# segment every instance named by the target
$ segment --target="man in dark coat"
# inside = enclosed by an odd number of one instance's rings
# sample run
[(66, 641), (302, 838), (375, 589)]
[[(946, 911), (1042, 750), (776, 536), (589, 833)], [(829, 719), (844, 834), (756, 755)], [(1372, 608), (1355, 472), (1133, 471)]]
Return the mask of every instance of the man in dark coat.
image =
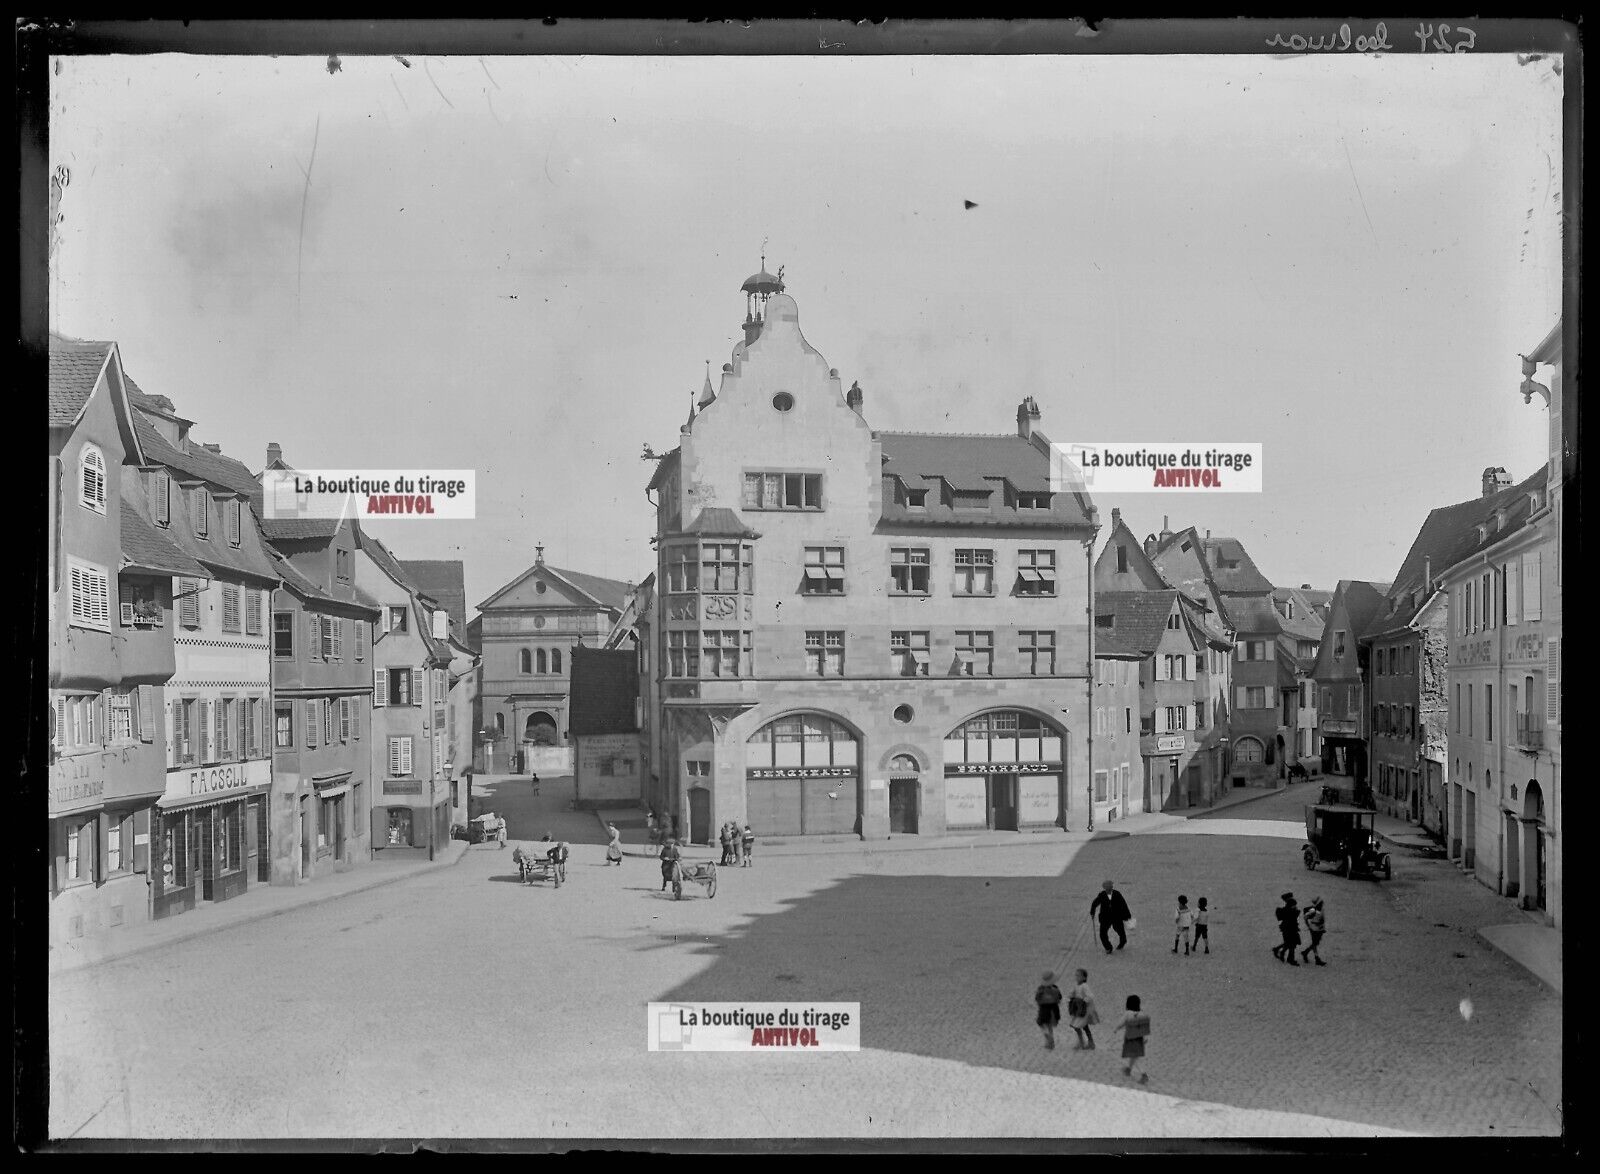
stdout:
[(1292, 893), (1284, 893), (1281, 899), (1285, 903), (1276, 910), (1275, 915), (1278, 921), (1282, 938), (1281, 944), (1273, 949), (1273, 953), (1282, 961), (1298, 967), (1299, 963), (1295, 957), (1296, 950), (1300, 943), (1299, 923), (1300, 911)]
[(1117, 949), (1122, 949), (1126, 943), (1125, 925), (1133, 916), (1122, 894), (1116, 890), (1111, 880), (1105, 880), (1101, 891), (1090, 905), (1090, 917), (1098, 919), (1100, 939), (1107, 955), (1113, 952), (1109, 937), (1110, 931), (1115, 930), (1118, 940)]

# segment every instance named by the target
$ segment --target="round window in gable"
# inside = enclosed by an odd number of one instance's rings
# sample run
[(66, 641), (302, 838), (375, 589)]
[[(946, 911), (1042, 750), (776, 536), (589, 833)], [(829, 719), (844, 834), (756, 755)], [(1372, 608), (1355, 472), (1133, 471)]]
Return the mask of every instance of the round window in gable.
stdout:
[(775, 409), (781, 413), (787, 413), (794, 407), (794, 397), (789, 393), (785, 391), (781, 391), (773, 397), (772, 403)]
[(536, 593), (540, 594), (544, 594), (548, 588), (544, 582), (540, 581), (535, 584)]
[(913, 720), (914, 712), (911, 706), (907, 705), (899, 705), (894, 711), (893, 716), (896, 721), (902, 723), (909, 723)]

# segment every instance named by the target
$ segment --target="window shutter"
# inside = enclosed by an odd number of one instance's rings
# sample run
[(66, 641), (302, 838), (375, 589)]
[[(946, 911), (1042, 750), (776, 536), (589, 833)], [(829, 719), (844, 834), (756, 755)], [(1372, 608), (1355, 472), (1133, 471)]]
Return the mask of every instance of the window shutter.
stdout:
[(423, 685), (423, 670), (419, 668), (411, 668), (411, 704), (419, 707), (423, 705), (422, 695)]
[(388, 690), (387, 671), (382, 668), (374, 668), (374, 707), (384, 707), (388, 705)]
[(309, 641), (307, 653), (307, 659), (320, 657), (321, 639), (319, 617), (312, 615), (308, 617), (308, 625)]
[(361, 739), (359, 698), (354, 697), (350, 699), (351, 719), (351, 732), (354, 740)]
[(147, 743), (153, 741), (154, 733), (154, 685), (139, 685), (137, 692), (136, 703), (138, 708), (137, 717), (137, 733), (140, 740)]
[(400, 739), (401, 745), (401, 758), (402, 774), (408, 776), (413, 773), (413, 740), (411, 736), (405, 736)]
[(360, 661), (364, 660), (367, 628), (368, 621), (363, 618), (354, 621), (355, 651), (355, 660)]
[(235, 704), (238, 711), (238, 740), (235, 750), (235, 757), (242, 760), (250, 756), (251, 750), (251, 710), (254, 703), (251, 698), (242, 698), (237, 700)]
[(314, 748), (318, 745), (319, 723), (316, 701), (312, 700), (307, 700), (304, 705), (306, 734), (306, 744), (308, 748)]
[[(149, 873), (149, 856), (151, 829), (151, 807), (145, 807), (134, 811), (132, 819), (132, 870), (136, 873)], [(128, 851), (125, 844), (124, 851)]]
[(388, 772), (391, 777), (400, 776), (400, 738), (392, 736), (389, 740), (389, 759)]
[(1246, 689), (1242, 686), (1235, 686), (1235, 704), (1236, 708), (1242, 709), (1246, 707)]
[(1546, 641), (1547, 656), (1546, 677), (1546, 720), (1550, 725), (1560, 727), (1560, 638), (1552, 638)]
[(214, 761), (214, 756), (211, 751), (210, 732), (210, 714), (211, 702), (207, 700), (200, 700), (197, 707), (199, 711), (198, 753), (196, 757), (202, 762), (207, 763)]
[(178, 707), (182, 701), (177, 699), (169, 699), (165, 707), (165, 715), (167, 734), (167, 766), (171, 767), (177, 765), (178, 747)]
[(54, 727), (52, 734), (52, 743), (58, 750), (66, 744), (66, 702), (64, 697), (56, 697), (53, 704)]

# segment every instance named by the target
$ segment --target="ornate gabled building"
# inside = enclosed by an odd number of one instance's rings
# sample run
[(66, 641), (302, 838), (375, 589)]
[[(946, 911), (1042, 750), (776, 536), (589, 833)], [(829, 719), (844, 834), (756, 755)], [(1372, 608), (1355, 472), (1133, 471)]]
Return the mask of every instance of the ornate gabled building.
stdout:
[(721, 822), (749, 822), (759, 838), (842, 833), (870, 839), (988, 827), (1019, 830), (1087, 825), (1092, 801), (1093, 667), (1086, 616), (1097, 518), (1086, 495), (1052, 487), (1050, 452), (1032, 396), (1019, 406), (1015, 434), (975, 436), (874, 432), (866, 422), (863, 390), (849, 387), (801, 334), (797, 304), (765, 269), (748, 280), (745, 331), (714, 392), (708, 388), (650, 482), (658, 519), (653, 661), (659, 678), (659, 775), (666, 813), (693, 842), (708, 842)]

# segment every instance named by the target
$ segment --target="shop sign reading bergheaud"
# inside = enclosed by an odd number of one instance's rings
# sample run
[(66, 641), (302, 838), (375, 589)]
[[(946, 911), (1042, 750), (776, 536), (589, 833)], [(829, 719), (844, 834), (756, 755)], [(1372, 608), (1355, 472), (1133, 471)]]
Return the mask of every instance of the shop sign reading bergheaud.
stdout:
[(199, 768), (181, 768), (168, 771), (165, 790), (161, 802), (163, 806), (171, 806), (224, 795), (228, 792), (265, 785), (270, 782), (270, 763), (263, 759)]
[(831, 778), (853, 777), (857, 772), (857, 768), (852, 766), (769, 768), (752, 768), (747, 771), (747, 777), (757, 779)]

